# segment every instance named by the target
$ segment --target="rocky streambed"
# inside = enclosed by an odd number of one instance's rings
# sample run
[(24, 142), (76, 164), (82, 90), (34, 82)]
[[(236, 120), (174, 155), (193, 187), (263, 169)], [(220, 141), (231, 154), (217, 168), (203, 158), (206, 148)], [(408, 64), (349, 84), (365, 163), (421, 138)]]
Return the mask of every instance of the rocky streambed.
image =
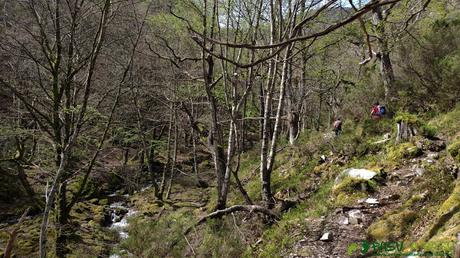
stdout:
[(121, 255), (130, 257), (134, 256), (127, 251), (118, 248), (119, 243), (123, 240), (128, 238), (129, 218), (136, 215), (138, 212), (129, 205), (129, 194), (122, 195), (118, 193), (114, 193), (108, 196), (109, 202), (105, 219), (105, 227), (109, 230), (117, 231), (119, 242), (113, 246), (114, 251), (118, 249), (118, 252), (111, 254), (108, 258), (121, 258)]

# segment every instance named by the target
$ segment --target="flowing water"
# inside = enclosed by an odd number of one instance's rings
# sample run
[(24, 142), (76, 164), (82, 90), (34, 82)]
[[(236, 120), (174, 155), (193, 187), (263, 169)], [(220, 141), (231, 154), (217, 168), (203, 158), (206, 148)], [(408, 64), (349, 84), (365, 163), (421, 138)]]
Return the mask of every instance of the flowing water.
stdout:
[[(129, 207), (128, 202), (129, 195), (120, 195), (115, 193), (108, 196), (111, 203), (109, 206), (109, 215), (107, 219), (106, 227), (117, 232), (120, 240), (121, 241), (128, 238), (128, 230), (129, 224), (128, 222), (129, 218), (137, 214), (137, 211), (134, 209)], [(125, 254), (129, 257), (134, 256), (127, 251), (122, 249), (117, 253)], [(121, 258), (120, 254), (111, 254), (108, 258)]]

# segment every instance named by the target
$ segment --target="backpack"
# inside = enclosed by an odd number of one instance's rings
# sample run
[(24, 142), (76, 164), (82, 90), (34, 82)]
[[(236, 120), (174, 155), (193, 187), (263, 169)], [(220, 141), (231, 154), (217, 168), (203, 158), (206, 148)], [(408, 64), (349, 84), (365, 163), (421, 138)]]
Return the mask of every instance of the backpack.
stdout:
[(333, 125), (334, 129), (340, 129), (342, 122), (340, 121), (335, 121)]
[(386, 109), (385, 106), (380, 106), (380, 110), (379, 110), (381, 115), (384, 115), (386, 113)]

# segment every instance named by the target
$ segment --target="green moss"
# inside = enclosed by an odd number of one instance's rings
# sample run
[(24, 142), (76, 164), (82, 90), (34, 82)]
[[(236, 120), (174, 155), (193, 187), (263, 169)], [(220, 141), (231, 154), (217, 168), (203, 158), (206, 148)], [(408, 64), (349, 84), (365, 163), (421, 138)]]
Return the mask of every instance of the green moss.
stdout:
[(443, 216), (442, 215), (447, 213), (453, 208), (460, 205), (460, 183), (457, 183), (457, 184), (454, 189), (450, 196), (447, 199), (440, 207), (438, 213), (439, 216)]
[(334, 204), (337, 207), (346, 206), (350, 206), (354, 204), (356, 204), (357, 200), (362, 199), (368, 196), (366, 193), (360, 192), (348, 194), (342, 192), (340, 193), (339, 193), (335, 199)]
[(429, 122), (429, 126), (430, 125), (434, 127), (442, 134), (448, 138), (453, 137), (457, 134), (458, 134), (458, 128), (460, 128), (460, 104), (458, 104), (457, 107), (450, 112), (443, 114), (440, 115)]
[(387, 148), (387, 156), (388, 160), (394, 161), (398, 161), (404, 159), (408, 159), (417, 157), (423, 154), (423, 150), (419, 148), (412, 143), (411, 142), (407, 142), (397, 145), (392, 145)]
[[(130, 220), (129, 233), (129, 237), (121, 243), (121, 248), (125, 249), (142, 257), (163, 257), (167, 256), (176, 257), (181, 257), (186, 244), (183, 232), (187, 225), (194, 221), (189, 212), (177, 211), (161, 218), (160, 220), (145, 219), (140, 217)], [(173, 243), (175, 244), (171, 249)]]
[(274, 225), (264, 232), (262, 237), (263, 241), (263, 245), (259, 247), (260, 250), (259, 257), (282, 257), (286, 255), (284, 252), (291, 249), (294, 244), (301, 239), (301, 234), (296, 234), (296, 236), (293, 236), (292, 232), (304, 232), (308, 225), (305, 219), (305, 206), (300, 206), (293, 209), (287, 213), (283, 216), (281, 221)]
[(288, 255), (289, 250), (292, 250), (293, 245), (301, 239), (303, 235), (308, 234), (309, 219), (318, 218), (328, 213), (333, 207), (330, 200), (330, 195), (334, 181), (322, 182), (319, 188), (307, 201), (300, 204), (286, 213), (282, 214), (281, 220), (279, 222), (265, 230), (262, 237), (262, 243), (258, 246), (256, 250), (247, 251), (244, 255), (247, 257), (253, 257), (257, 256), (262, 257), (284, 257)]
[(407, 208), (413, 207), (414, 206), (424, 200), (425, 198), (426, 197), (421, 194), (418, 194), (411, 196), (411, 198), (404, 203), (402, 207)]
[(398, 112), (394, 118), (394, 119), (396, 123), (403, 122), (413, 126), (420, 126), (423, 124), (422, 122), (416, 115), (404, 112)]
[(239, 232), (235, 228), (233, 220), (230, 218), (226, 218), (222, 220), (212, 220), (208, 222), (205, 227), (203, 234), (203, 238), (200, 242), (199, 246), (196, 250), (197, 257), (241, 257), (244, 251), (244, 243)]
[(452, 142), (448, 147), (448, 151), (451, 156), (458, 162), (460, 162), (460, 138), (458, 138)]
[(448, 257), (452, 257), (454, 248), (455, 240), (455, 239), (443, 237), (439, 237), (429, 241), (421, 246), (426, 253), (430, 252), (438, 254), (442, 253), (446, 254), (446, 258), (449, 254), (450, 256)]
[(346, 177), (339, 183), (332, 188), (332, 194), (334, 198), (334, 205), (337, 207), (344, 206), (348, 206), (356, 203), (360, 199), (367, 197), (369, 193), (372, 193), (376, 191), (378, 187), (378, 183), (374, 180), (381, 177), (379, 174), (374, 179), (368, 180), (360, 178), (356, 178), (348, 176)]
[(330, 200), (330, 195), (334, 184), (333, 180), (325, 183), (321, 184), (320, 188), (312, 195), (304, 205), (306, 208), (306, 212), (305, 216), (310, 217), (319, 217), (326, 214), (328, 210), (330, 210), (333, 206)]
[(422, 137), (423, 136), (427, 138), (432, 138), (436, 136), (437, 132), (437, 128), (434, 126), (429, 124), (425, 124), (420, 128), (421, 130)]
[(381, 220), (374, 223), (369, 227), (368, 232), (369, 236), (376, 240), (380, 240), (391, 241), (399, 239), (405, 235), (410, 227), (410, 224), (415, 221), (416, 217), (417, 217), (416, 213), (408, 209), (405, 209), (399, 212), (386, 214)]
[(384, 118), (379, 120), (369, 119), (365, 120), (362, 125), (357, 128), (362, 127), (362, 136), (381, 136), (384, 134), (392, 131), (393, 123), (391, 119), (388, 119)]
[(346, 177), (337, 185), (333, 187), (332, 193), (337, 196), (341, 193), (350, 193), (352, 194), (358, 192), (356, 191), (367, 192), (373, 192), (375, 191), (377, 187), (377, 183), (375, 181), (358, 178), (350, 177)]

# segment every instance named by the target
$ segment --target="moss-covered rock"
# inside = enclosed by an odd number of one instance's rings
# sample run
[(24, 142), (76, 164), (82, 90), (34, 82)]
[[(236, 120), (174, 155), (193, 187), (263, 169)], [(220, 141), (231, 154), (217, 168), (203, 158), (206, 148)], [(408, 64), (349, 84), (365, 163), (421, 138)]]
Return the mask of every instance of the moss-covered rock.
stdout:
[(367, 197), (367, 193), (363, 192), (347, 193), (342, 192), (338, 194), (334, 201), (335, 208), (336, 207), (350, 206), (354, 204), (359, 200), (364, 198)]
[(391, 241), (399, 239), (404, 236), (409, 228), (411, 223), (414, 222), (417, 216), (415, 212), (409, 209), (405, 209), (399, 212), (387, 214), (380, 220), (371, 225), (368, 230), (368, 233), (371, 238), (382, 241)]
[(444, 214), (445, 214), (457, 206), (460, 206), (460, 183), (457, 183), (457, 184), (452, 193), (449, 197), (440, 207), (438, 213), (439, 216), (441, 216)]
[(458, 138), (452, 142), (448, 147), (448, 151), (451, 156), (458, 162), (460, 162), (460, 138)]
[(357, 191), (366, 192), (374, 192), (377, 186), (377, 185), (376, 181), (359, 178), (349, 177), (345, 177), (341, 182), (333, 187), (333, 189), (332, 193), (337, 196), (341, 193), (356, 193)]
[(387, 157), (389, 160), (396, 161), (404, 159), (408, 159), (418, 157), (422, 155), (423, 154), (423, 150), (415, 145), (415, 144), (411, 142), (407, 142), (405, 143), (399, 144), (397, 145), (389, 146), (387, 150)]

